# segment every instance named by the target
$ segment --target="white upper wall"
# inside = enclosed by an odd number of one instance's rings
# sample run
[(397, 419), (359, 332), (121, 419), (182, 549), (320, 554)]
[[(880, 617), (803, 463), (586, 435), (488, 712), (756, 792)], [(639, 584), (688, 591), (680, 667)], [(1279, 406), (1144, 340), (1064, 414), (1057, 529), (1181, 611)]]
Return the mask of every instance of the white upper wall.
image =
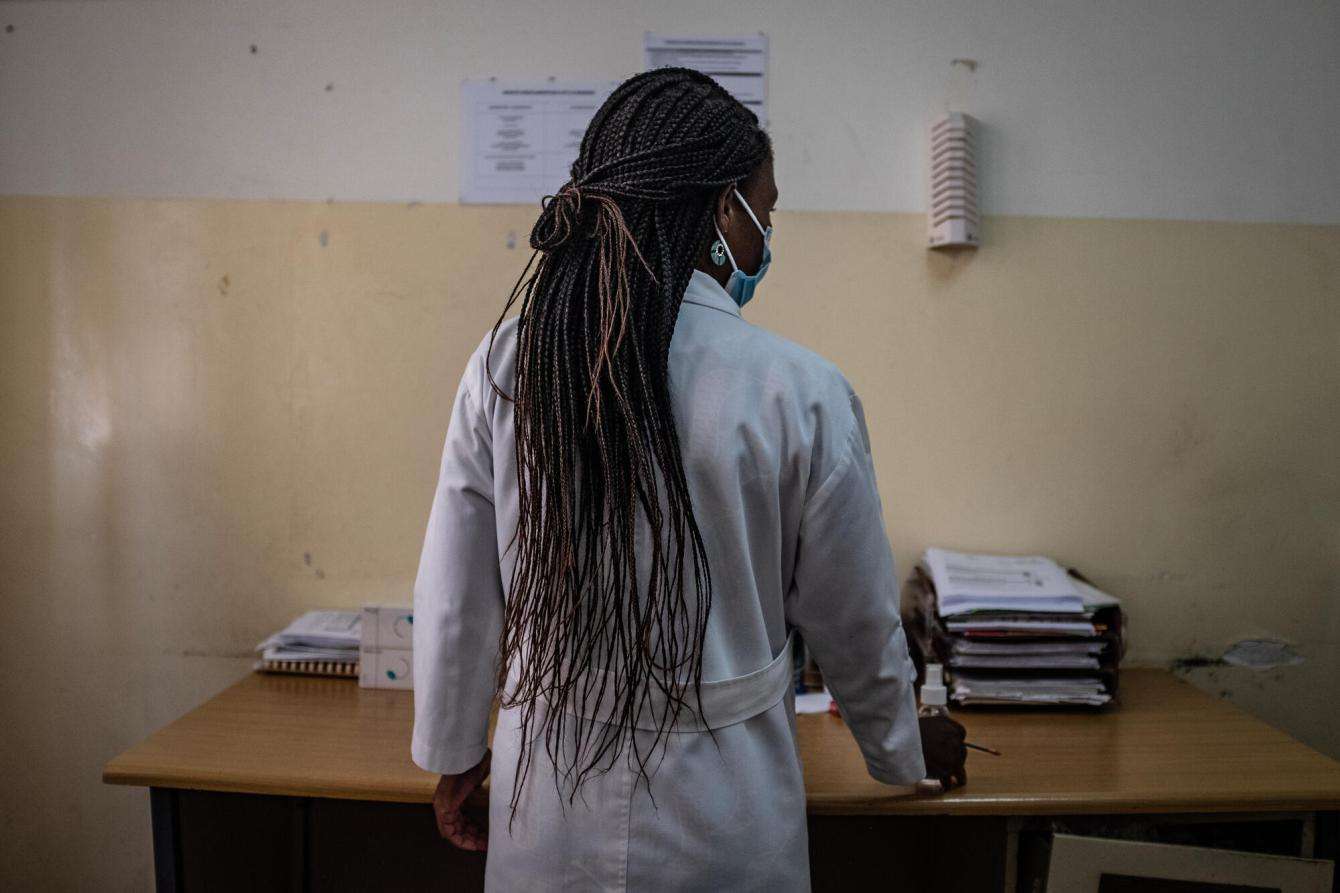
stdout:
[[(457, 194), (458, 83), (468, 76), (618, 78), (638, 71), (644, 30), (683, 34), (765, 32), (771, 37), (770, 112), (783, 208), (914, 211), (924, 208), (925, 132), (931, 115), (952, 106), (982, 119), (982, 203), (988, 213), (1340, 223), (1340, 4), (1323, 0), (1170, 0), (865, 2), (653, 0), (559, 2), (387, 0), (158, 0), (154, 2), (0, 3), (0, 193), (421, 201), (455, 201)], [(978, 60), (975, 76), (949, 64), (954, 57)]]

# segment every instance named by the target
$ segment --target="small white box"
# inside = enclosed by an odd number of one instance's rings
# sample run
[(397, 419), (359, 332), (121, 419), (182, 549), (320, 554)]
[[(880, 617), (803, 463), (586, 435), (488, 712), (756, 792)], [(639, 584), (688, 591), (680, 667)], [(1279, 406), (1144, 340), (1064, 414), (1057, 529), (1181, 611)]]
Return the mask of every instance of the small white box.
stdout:
[(411, 608), (399, 606), (371, 605), (363, 607), (361, 625), (362, 647), (389, 648), (401, 648), (408, 649), (412, 647), (413, 613)]
[(413, 668), (412, 651), (405, 649), (360, 650), (360, 687), (390, 689), (413, 689)]
[(413, 689), (412, 669), (413, 609), (401, 606), (370, 605), (363, 608), (361, 622), (360, 663), (359, 687), (374, 688)]

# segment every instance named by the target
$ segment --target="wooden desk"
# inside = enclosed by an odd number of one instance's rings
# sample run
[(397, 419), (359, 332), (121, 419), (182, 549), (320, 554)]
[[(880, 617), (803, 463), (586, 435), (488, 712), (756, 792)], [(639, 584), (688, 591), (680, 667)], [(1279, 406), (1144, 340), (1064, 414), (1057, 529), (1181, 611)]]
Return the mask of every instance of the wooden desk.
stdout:
[[(892, 831), (902, 840), (936, 837), (945, 816), (955, 821), (955, 838), (971, 820), (1001, 845), (984, 870), (1004, 887), (1013, 884), (1014, 837), (997, 833), (1029, 827), (1020, 817), (1151, 814), (1238, 814), (1237, 819), (1282, 818), (1299, 821), (1303, 849), (1314, 839), (1321, 855), (1335, 852), (1334, 811), (1340, 810), (1340, 765), (1223, 701), (1215, 700), (1163, 671), (1130, 670), (1123, 673), (1121, 704), (1106, 712), (957, 711), (972, 740), (1000, 749), (1002, 757), (970, 753), (967, 787), (937, 799), (909, 796), (870, 779), (851, 736), (839, 719), (825, 715), (797, 717), (811, 822), (816, 888), (822, 887), (822, 864), (854, 865), (851, 847), (833, 859), (840, 843), (878, 844), (886, 858)], [(301, 803), (300, 816), (280, 818), (280, 824), (299, 822), (309, 863), (311, 835), (305, 824), (314, 809), (328, 826), (350, 823), (347, 816), (333, 821), (338, 801), (360, 801), (365, 812), (372, 805), (428, 803), (436, 780), (408, 760), (413, 698), (409, 692), (361, 690), (351, 681), (253, 674), (108, 763), (103, 774), (107, 783), (150, 786), (154, 791), (156, 849), (181, 849), (185, 828), (183, 802), (195, 816), (237, 799), (180, 795), (186, 791), (228, 792), (269, 801)], [(183, 876), (182, 855), (156, 852), (161, 885)], [(431, 818), (423, 807), (402, 807), (393, 814), (421, 823), (431, 833)], [(293, 866), (294, 876), (311, 877), (311, 864)], [(950, 844), (920, 839), (920, 851)], [(472, 877), (483, 863), (467, 860)]]

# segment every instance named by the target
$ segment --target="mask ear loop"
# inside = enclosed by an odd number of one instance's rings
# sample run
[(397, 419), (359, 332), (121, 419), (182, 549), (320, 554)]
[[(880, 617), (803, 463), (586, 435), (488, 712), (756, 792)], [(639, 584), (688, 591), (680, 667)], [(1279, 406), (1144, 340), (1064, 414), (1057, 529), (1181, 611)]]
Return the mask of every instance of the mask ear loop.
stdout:
[(739, 189), (733, 187), (733, 193), (737, 199), (745, 209), (752, 221), (761, 234), (766, 235), (766, 230), (761, 224), (750, 206), (738, 190)]
[(715, 231), (718, 237), (718, 240), (731, 264), (733, 272), (739, 270), (732, 253), (725, 238), (714, 219), (713, 223)]
[[(744, 208), (761, 235), (767, 237), (767, 232), (759, 221), (749, 204), (737, 189), (733, 186), (732, 191), (735, 197)], [(740, 271), (725, 238), (715, 220), (713, 220), (714, 229), (732, 267), (732, 271)]]

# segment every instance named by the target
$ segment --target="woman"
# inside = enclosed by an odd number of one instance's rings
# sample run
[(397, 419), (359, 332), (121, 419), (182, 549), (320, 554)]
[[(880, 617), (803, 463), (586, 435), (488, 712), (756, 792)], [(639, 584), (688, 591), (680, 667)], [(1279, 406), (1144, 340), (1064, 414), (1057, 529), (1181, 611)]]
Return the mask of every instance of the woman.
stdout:
[[(834, 365), (743, 321), (740, 311), (769, 267), (770, 212), (777, 199), (770, 142), (754, 115), (708, 77), (685, 69), (662, 69), (633, 77), (616, 89), (590, 122), (568, 184), (547, 202), (530, 236), (534, 255), (502, 314), (520, 300), (520, 315), (496, 326), (471, 357), (456, 395), (415, 592), (415, 762), (442, 776), (435, 802), (442, 834), (464, 849), (488, 849), (487, 883), (490, 889), (809, 889), (805, 796), (795, 740), (789, 629), (798, 629), (814, 654), (874, 777), (894, 785), (962, 773), (962, 730), (936, 733), (941, 745), (923, 761), (912, 686), (914, 673), (897, 613), (897, 580), (884, 528), (860, 401)], [(492, 769), (488, 837), (459, 808)], [(490, 755), (486, 730), (495, 693), (501, 705)]]

